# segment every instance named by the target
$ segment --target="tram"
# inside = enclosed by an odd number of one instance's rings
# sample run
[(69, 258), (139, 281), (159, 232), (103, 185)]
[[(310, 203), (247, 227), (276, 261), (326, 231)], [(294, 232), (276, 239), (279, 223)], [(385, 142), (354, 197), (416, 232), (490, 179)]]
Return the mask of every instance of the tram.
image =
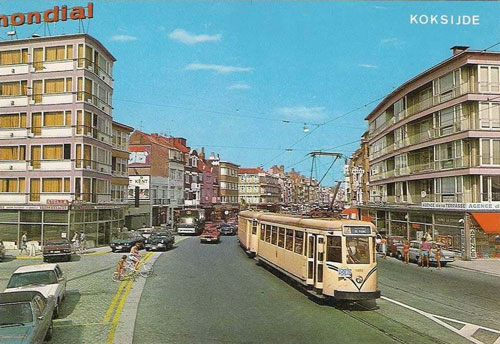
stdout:
[(341, 300), (363, 300), (380, 298), (380, 292), (377, 288), (377, 268), (375, 244), (376, 229), (372, 223), (362, 221), (306, 218), (281, 214), (247, 211), (239, 212), (238, 228), (238, 241), (247, 254), (262, 263), (280, 272), (293, 280), (315, 297), (324, 298), (333, 298)]

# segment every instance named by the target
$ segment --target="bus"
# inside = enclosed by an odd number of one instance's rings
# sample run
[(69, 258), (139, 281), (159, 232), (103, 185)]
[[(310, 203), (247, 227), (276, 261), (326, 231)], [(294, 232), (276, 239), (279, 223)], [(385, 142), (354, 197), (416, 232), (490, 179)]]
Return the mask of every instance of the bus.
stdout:
[(380, 292), (377, 288), (377, 268), (375, 244), (376, 234), (376, 228), (372, 223), (363, 221), (307, 218), (281, 214), (247, 211), (243, 211), (239, 213), (238, 230), (238, 241), (249, 256), (289, 277), (310, 294), (319, 298), (331, 298), (352, 301), (376, 299), (380, 297)]
[(176, 226), (178, 234), (182, 235), (185, 234), (191, 234), (198, 235), (203, 231), (204, 227), (204, 209), (181, 209)]

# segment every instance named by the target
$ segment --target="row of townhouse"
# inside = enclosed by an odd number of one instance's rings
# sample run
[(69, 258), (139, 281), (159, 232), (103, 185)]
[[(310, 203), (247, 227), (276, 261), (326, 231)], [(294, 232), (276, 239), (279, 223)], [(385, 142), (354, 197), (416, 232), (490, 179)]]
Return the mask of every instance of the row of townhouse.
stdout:
[(454, 46), (452, 56), (402, 84), (377, 105), (366, 118), (370, 127), (362, 137), (360, 148), (352, 155), (346, 168), (346, 200), (350, 205), (359, 209), (360, 217), (374, 222), (379, 231), (391, 236), (401, 236), (411, 240), (420, 239), (424, 232), (430, 233), (435, 241), (441, 242), (467, 259), (478, 257), (500, 257), (500, 52), (477, 51), (461, 46)]

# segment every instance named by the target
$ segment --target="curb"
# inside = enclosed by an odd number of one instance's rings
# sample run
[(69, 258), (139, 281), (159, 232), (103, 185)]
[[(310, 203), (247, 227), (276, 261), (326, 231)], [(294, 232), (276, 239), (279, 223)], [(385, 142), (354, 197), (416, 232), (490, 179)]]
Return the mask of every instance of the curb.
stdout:
[[(133, 283), (128, 295), (116, 328), (115, 335), (113, 341), (114, 344), (132, 344), (133, 342), (135, 327), (135, 323), (139, 304), (146, 282), (146, 278), (139, 278)], [(156, 261), (164, 252), (155, 252), (153, 257), (148, 260), (154, 265)]]
[(451, 265), (449, 265), (447, 266), (456, 269), (467, 271), (471, 271), (488, 275), (496, 277), (500, 277), (500, 274), (485, 271), (469, 268), (463, 267)]

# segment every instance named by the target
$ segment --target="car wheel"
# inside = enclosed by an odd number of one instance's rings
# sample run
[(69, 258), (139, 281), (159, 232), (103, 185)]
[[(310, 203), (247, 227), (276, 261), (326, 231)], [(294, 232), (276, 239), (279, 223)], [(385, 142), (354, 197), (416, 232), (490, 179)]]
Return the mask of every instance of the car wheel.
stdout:
[(72, 255), (67, 255), (66, 260), (68, 262), (70, 262), (72, 257), (70, 256)]
[(52, 339), (53, 333), (53, 325), (52, 320), (51, 322), (45, 336), (44, 340), (46, 341), (50, 341)]
[(114, 248), (111, 249), (112, 253), (113, 253), (117, 250)]
[(443, 267), (445, 267), (447, 264), (447, 262), (442, 262), (441, 265)]
[(59, 303), (61, 302), (58, 302), (58, 303), (54, 309), (53, 314), (53, 318), (58, 318), (59, 316)]
[(400, 260), (403, 260), (403, 257), (401, 253), (399, 252), (398, 251), (397, 256), (396, 258)]

